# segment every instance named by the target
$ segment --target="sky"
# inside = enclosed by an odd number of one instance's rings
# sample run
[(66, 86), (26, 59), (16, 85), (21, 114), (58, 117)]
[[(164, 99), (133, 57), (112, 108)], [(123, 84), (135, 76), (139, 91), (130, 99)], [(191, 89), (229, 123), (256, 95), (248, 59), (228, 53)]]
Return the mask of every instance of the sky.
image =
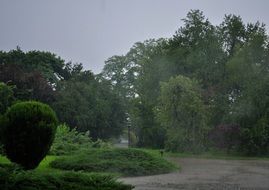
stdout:
[(183, 23), (181, 19), (185, 18), (188, 12), (192, 9), (200, 9), (213, 25), (217, 25), (221, 23), (225, 14), (231, 14), (240, 15), (245, 23), (259, 21), (265, 23), (269, 29), (269, 0), (162, 0), (0, 0), (0, 50), (7, 51), (14, 49), (18, 46), (24, 51), (36, 50), (49, 51), (56, 54), (65, 60), (66, 62), (71, 61), (75, 63), (83, 63), (85, 69), (91, 70), (95, 73), (100, 73), (104, 65), (105, 60), (114, 55), (125, 55), (135, 42), (142, 41), (152, 38), (167, 38), (172, 37), (175, 32)]

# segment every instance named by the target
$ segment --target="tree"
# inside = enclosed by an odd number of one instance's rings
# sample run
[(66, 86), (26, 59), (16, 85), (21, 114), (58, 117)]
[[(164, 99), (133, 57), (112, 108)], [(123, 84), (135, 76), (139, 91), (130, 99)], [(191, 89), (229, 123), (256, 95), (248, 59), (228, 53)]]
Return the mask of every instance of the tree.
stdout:
[(166, 149), (173, 151), (198, 151), (205, 146), (206, 124), (206, 119), (205, 108), (201, 99), (198, 86), (196, 82), (186, 77), (180, 75), (176, 77), (171, 77), (168, 82), (162, 82), (161, 86), (160, 105), (156, 109), (158, 119), (162, 126), (166, 128), (168, 132), (167, 134)]
[(13, 88), (12, 86), (9, 86), (4, 83), (0, 82), (0, 115), (4, 113), (5, 113), (5, 112), (10, 105), (11, 107), (11, 105), (15, 99), (14, 97)]
[(230, 15), (225, 15), (224, 20), (219, 27), (220, 35), (221, 39), (223, 43), (223, 47), (226, 52), (227, 52), (229, 56), (232, 56), (235, 51), (236, 51), (236, 47), (239, 46), (239, 47), (243, 44), (246, 37), (245, 25), (244, 24), (241, 17), (240, 16)]
[(0, 51), (0, 65), (3, 65), (14, 64), (20, 67), (23, 71), (23, 72), (28, 73), (33, 71), (37, 71), (41, 73), (44, 78), (51, 83), (56, 83), (59, 79), (60, 78), (66, 78), (68, 75), (68, 71), (63, 67), (65, 66), (64, 62), (61, 58), (56, 56), (56, 55), (49, 52), (39, 51), (35, 51), (23, 52), (18, 46), (17, 49), (6, 52)]
[[(135, 132), (138, 139), (138, 146), (144, 146), (160, 148), (163, 146), (163, 139), (164, 135), (162, 130), (157, 125), (153, 110), (154, 104), (158, 96), (158, 90), (157, 86), (159, 86), (160, 74), (165, 72), (156, 69), (155, 64), (152, 64), (152, 59), (157, 55), (162, 55), (164, 50), (163, 47), (168, 44), (166, 39), (160, 39), (156, 40), (152, 39), (144, 42), (139, 42), (135, 43), (128, 53), (123, 56), (114, 56), (108, 59), (102, 73), (102, 77), (106, 79), (110, 82), (113, 89), (116, 93), (118, 93), (124, 104), (125, 111), (129, 117), (131, 126), (131, 130)], [(154, 66), (156, 70), (151, 70)], [(156, 80), (150, 80), (154, 78)], [(153, 100), (150, 103), (149, 100)]]
[(35, 51), (23, 52), (18, 46), (17, 49), (6, 52), (0, 51), (0, 81), (11, 84), (15, 86), (14, 93), (15, 97), (20, 100), (36, 100), (44, 102), (50, 104), (54, 101), (54, 89), (59, 81), (60, 80), (69, 77), (68, 66), (64, 68), (64, 60), (49, 52)]
[(269, 150), (269, 128), (268, 124), (269, 116), (268, 108), (269, 102), (269, 88), (268, 84), (269, 80), (268, 65), (268, 50), (266, 46), (268, 42), (268, 38), (264, 31), (264, 26), (261, 26), (260, 29), (254, 30), (251, 34), (249, 31), (249, 40), (243, 45), (241, 49), (236, 52), (227, 65), (229, 75), (228, 82), (230, 89), (229, 88), (230, 102), (230, 118), (241, 126), (242, 132), (241, 136), (242, 144), (241, 148), (245, 153), (255, 155), (267, 154)]
[(43, 76), (39, 71), (33, 71), (25, 72), (22, 67), (16, 64), (0, 64), (0, 81), (7, 83), (14, 86), (14, 96), (19, 100), (36, 100), (44, 102), (50, 104), (54, 101), (54, 94), (55, 94), (53, 85), (50, 84)]
[(72, 76), (69, 80), (63, 81), (60, 83), (57, 89), (56, 101), (53, 106), (59, 116), (59, 120), (66, 123), (71, 127), (83, 132), (90, 131), (90, 135), (94, 140), (101, 139), (108, 139), (112, 137), (118, 137), (121, 133), (125, 125), (125, 121), (126, 117), (121, 100), (113, 91), (110, 85), (105, 82), (105, 79), (96, 78), (90, 71), (76, 71), (78, 72), (73, 72)]
[(184, 20), (184, 26), (182, 26), (170, 40), (169, 43), (167, 56), (174, 64), (176, 66), (172, 69), (176, 71), (175, 75), (183, 75), (200, 81), (202, 89), (204, 90), (203, 95), (205, 100), (209, 103), (216, 93), (218, 87), (221, 86), (220, 84), (223, 80), (225, 73), (225, 64), (226, 56), (224, 50), (222, 49), (222, 45), (218, 32), (217, 27), (213, 26), (205, 17), (201, 11), (197, 10), (193, 10), (188, 13), (186, 18)]

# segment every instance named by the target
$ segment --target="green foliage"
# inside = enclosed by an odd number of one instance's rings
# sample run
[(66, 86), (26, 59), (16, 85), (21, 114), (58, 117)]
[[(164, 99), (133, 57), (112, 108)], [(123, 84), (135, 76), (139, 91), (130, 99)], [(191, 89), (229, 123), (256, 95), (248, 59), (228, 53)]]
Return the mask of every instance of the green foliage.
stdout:
[[(4, 114), (9, 106), (15, 101), (14, 92), (13, 94), (13, 89), (12, 87), (7, 85), (4, 83), (0, 82), (0, 121), (3, 113)], [(4, 154), (3, 143), (4, 134), (3, 133), (3, 128), (4, 127), (0, 126), (0, 154)]]
[(199, 89), (197, 84), (189, 78), (183, 76), (171, 77), (167, 83), (161, 83), (161, 87), (160, 104), (156, 109), (158, 119), (162, 126), (168, 130), (167, 137), (166, 145), (166, 149), (170, 151), (200, 151), (205, 146), (206, 124), (206, 120), (205, 109), (199, 93)]
[[(213, 25), (204, 15), (202, 11), (192, 9), (183, 20), (183, 24), (170, 39), (153, 39), (135, 43), (127, 54), (119, 56), (115, 55), (108, 59), (101, 74), (95, 75), (90, 71), (84, 71), (82, 64), (65, 63), (62, 59), (51, 53), (37, 51), (23, 52), (20, 48), (6, 52), (0, 51), (0, 81), (17, 87), (13, 89), (15, 100), (38, 100), (52, 105), (58, 115), (61, 122), (65, 123), (81, 132), (91, 131), (92, 140), (116, 138), (121, 135), (124, 128), (128, 125), (137, 138), (136, 146), (143, 147), (164, 148), (165, 144), (175, 150), (192, 149), (190, 145), (196, 141), (199, 146), (203, 144), (204, 128), (204, 115), (207, 116), (207, 125), (214, 130), (219, 125), (232, 123), (240, 126), (241, 132), (239, 141), (244, 142), (239, 149), (248, 154), (268, 154), (269, 139), (267, 135), (268, 127), (266, 123), (269, 113), (268, 109), (269, 101), (269, 77), (268, 70), (269, 56), (268, 35), (264, 24), (258, 22), (245, 24), (240, 16), (226, 15), (220, 25)], [(171, 113), (162, 104), (164, 100), (160, 85), (179, 75), (188, 78), (192, 81), (198, 81), (200, 90), (187, 90), (186, 97), (171, 93), (167, 96), (167, 100), (174, 97), (178, 102), (177, 107), (181, 109), (180, 113), (175, 112)], [(0, 104), (0, 112), (7, 108), (9, 104)], [(0, 101), (7, 102), (7, 96), (1, 95)], [(180, 130), (174, 127), (180, 125)], [(188, 130), (182, 126), (189, 126)], [(188, 81), (184, 83), (188, 87)], [(98, 142), (95, 146), (100, 146)]]
[(7, 190), (38, 190), (42, 189), (57, 190), (59, 189), (64, 190), (71, 190), (75, 189), (84, 190), (131, 190), (133, 187), (129, 185), (122, 184), (121, 182), (117, 182), (113, 176), (105, 174), (88, 174), (76, 172), (69, 172), (43, 173), (31, 171), (24, 172), (22, 171), (13, 172), (4, 168), (0, 168), (0, 189)]
[(59, 125), (56, 132), (54, 141), (51, 147), (49, 154), (54, 155), (68, 155), (73, 154), (77, 151), (81, 151), (85, 149), (87, 150), (88, 149), (93, 146), (93, 142), (89, 136), (89, 132), (79, 132), (75, 129), (71, 129), (66, 125), (62, 124), (64, 125)]
[(159, 156), (154, 155), (147, 152), (135, 149), (91, 149), (91, 150), (82, 154), (68, 157), (60, 158), (50, 163), (51, 167), (59, 169), (68, 170), (82, 171), (89, 172), (104, 172), (117, 173), (128, 176), (150, 175), (170, 172), (174, 169), (173, 165)]
[(210, 130), (208, 137), (214, 148), (218, 148), (220, 150), (224, 150), (228, 153), (232, 152), (230, 151), (235, 151), (239, 149), (241, 143), (240, 136), (240, 129), (239, 125), (229, 124), (223, 124), (219, 125)]
[(64, 81), (59, 85), (58, 90), (58, 94), (56, 97), (56, 101), (53, 106), (55, 110), (59, 116), (59, 120), (65, 123), (81, 132), (90, 131), (90, 135), (94, 140), (101, 139), (108, 139), (112, 137), (118, 137), (121, 133), (125, 124), (125, 118), (126, 118), (124, 110), (120, 100), (117, 96), (112, 90), (110, 85), (106, 84), (105, 81), (100, 81), (94, 77), (93, 73), (86, 71), (78, 71), (80, 72), (75, 74), (69, 81)]
[(224, 50), (226, 50), (229, 55), (232, 56), (238, 46), (242, 45), (244, 40), (246, 36), (245, 26), (240, 16), (230, 15), (225, 15), (224, 21), (221, 24), (219, 28), (221, 35), (221, 40), (223, 40)]
[(25, 101), (26, 100), (37, 100), (43, 102), (49, 103), (53, 102), (54, 98), (54, 96), (53, 85), (43, 76), (41, 71), (31, 70), (33, 71), (24, 70), (23, 66), (12, 63), (8, 64), (1, 64), (0, 62), (0, 81), (1, 81), (10, 85), (14, 86), (13, 91), (14, 91), (14, 95), (17, 100)]
[(248, 40), (234, 55), (227, 64), (228, 78), (227, 82), (230, 88), (229, 90), (231, 114), (227, 117), (237, 123), (241, 126), (242, 130), (240, 139), (242, 142), (240, 147), (243, 152), (250, 155), (268, 155), (269, 139), (269, 128), (268, 124), (269, 118), (268, 106), (269, 102), (269, 88), (268, 84), (269, 80), (268, 69), (268, 50), (266, 47), (268, 37), (266, 36), (264, 26), (257, 23), (254, 25), (249, 25), (246, 31), (248, 35)]
[(58, 155), (56, 156), (62, 155), (69, 155), (76, 154), (79, 152), (84, 152), (93, 147), (96, 148), (108, 148), (112, 146), (107, 142), (105, 142), (99, 139), (95, 141), (93, 141), (90, 137), (90, 133), (89, 131), (85, 132), (80, 132), (75, 129), (76, 128), (72, 129), (67, 126), (68, 125), (62, 124), (64, 125), (59, 125), (56, 132), (54, 141), (50, 149), (49, 155)]
[[(187, 134), (196, 134), (202, 137), (206, 133), (198, 131), (204, 127), (202, 116), (208, 115), (207, 123), (210, 129), (223, 124), (232, 123), (239, 126), (243, 133), (238, 136), (238, 141), (243, 141), (241, 149), (252, 154), (268, 154), (268, 140), (267, 135), (268, 127), (260, 120), (268, 120), (268, 90), (269, 78), (268, 70), (269, 56), (268, 37), (265, 25), (258, 22), (254, 23), (244, 24), (240, 16), (230, 15), (225, 15), (223, 22), (218, 26), (213, 26), (200, 10), (191, 10), (183, 20), (184, 25), (178, 29), (174, 36), (167, 40), (147, 40), (142, 43), (138, 41), (125, 56), (114, 56), (107, 61), (102, 74), (109, 80), (118, 93), (125, 97), (125, 104), (129, 106), (127, 110), (130, 121), (131, 129), (138, 138), (138, 146), (164, 147), (164, 142), (175, 150), (190, 149), (190, 144), (194, 144), (194, 135)], [(166, 95), (167, 99), (184, 99), (177, 102), (181, 112), (163, 112), (166, 108), (160, 101), (167, 101), (162, 97), (160, 84), (178, 75), (190, 78), (191, 80), (198, 81), (201, 87), (199, 101), (203, 109), (196, 112), (193, 108), (198, 105), (194, 97), (195, 106), (192, 99), (193, 93), (188, 92), (185, 98), (172, 93)], [(198, 125), (188, 132), (183, 130), (169, 129), (168, 126), (187, 126)], [(190, 110), (194, 110), (194, 117), (199, 119), (190, 119), (192, 114)]]
[[(135, 132), (138, 139), (137, 146), (143, 146), (159, 148), (163, 147), (163, 140), (164, 138), (163, 131), (154, 120), (154, 114), (153, 110), (155, 101), (158, 96), (158, 90), (159, 80), (166, 75), (165, 67), (157, 68), (157, 64), (150, 64), (153, 62), (152, 58), (157, 55), (161, 56), (165, 50), (163, 49), (167, 44), (167, 39), (151, 39), (144, 42), (139, 42), (135, 43), (128, 53), (124, 56), (114, 56), (108, 59), (101, 74), (106, 79), (111, 82), (113, 88), (123, 101), (127, 113), (130, 120), (131, 131)], [(161, 62), (166, 60), (153, 59)]]
[(269, 154), (269, 131), (268, 118), (261, 118), (255, 125), (247, 128), (244, 128), (241, 135), (241, 139), (242, 143), (241, 146), (242, 152), (246, 153), (248, 155), (252, 155), (250, 156), (256, 155), (260, 156)]
[(106, 142), (100, 139), (98, 139), (92, 143), (92, 147), (95, 148), (110, 148), (113, 146), (108, 142)]
[(14, 95), (17, 100), (25, 101), (30, 100), (34, 100), (43, 102), (51, 105), (55, 100), (55, 88), (60, 79), (68, 78), (70, 74), (65, 65), (63, 60), (55, 55), (49, 52), (35, 51), (23, 52), (18, 46), (17, 49), (6, 52), (0, 51), (0, 81), (8, 84), (14, 85)]
[(58, 81), (57, 77), (55, 76), (57, 75), (61, 77), (65, 77), (68, 75), (66, 70), (62, 67), (64, 67), (64, 60), (49, 52), (37, 51), (35, 51), (23, 52), (18, 46), (17, 49), (12, 50), (8, 52), (6, 52), (0, 51), (0, 65), (2, 66), (6, 66), (14, 64), (21, 68), (23, 72), (27, 73), (35, 71), (38, 71), (43, 74), (41, 75), (45, 78), (52, 83), (54, 83)]
[(12, 87), (5, 84), (1, 82), (0, 83), (0, 114), (3, 114), (12, 103), (15, 99), (14, 96), (13, 89)]
[(28, 102), (23, 102), (12, 105), (7, 111), (1, 120), (1, 127), (3, 127), (4, 146), (5, 152), (8, 158), (13, 162), (17, 163), (21, 165), (26, 169), (32, 169), (37, 167), (41, 160), (46, 156), (53, 141), (57, 125), (57, 119), (55, 114), (53, 110), (47, 105), (38, 102), (30, 101)]

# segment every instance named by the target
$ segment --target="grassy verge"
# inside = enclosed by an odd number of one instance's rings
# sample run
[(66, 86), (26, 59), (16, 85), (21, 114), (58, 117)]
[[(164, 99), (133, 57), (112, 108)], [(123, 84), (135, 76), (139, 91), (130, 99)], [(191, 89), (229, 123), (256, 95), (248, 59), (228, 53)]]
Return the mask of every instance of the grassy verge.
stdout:
[(228, 154), (224, 152), (217, 152), (213, 151), (215, 152), (206, 152), (198, 154), (188, 153), (173, 153), (169, 152), (165, 153), (165, 156), (170, 157), (174, 157), (191, 158), (195, 158), (212, 159), (216, 159), (233, 160), (269, 160), (269, 157), (260, 157), (246, 156), (238, 154)]
[(116, 173), (123, 176), (133, 176), (152, 175), (171, 172), (175, 169), (175, 166), (161, 157), (161, 156), (150, 152), (136, 149), (122, 149), (116, 148), (114, 149), (92, 149), (84, 153), (78, 155), (65, 157), (57, 159), (51, 162), (50, 166), (57, 169), (90, 172), (103, 172)]

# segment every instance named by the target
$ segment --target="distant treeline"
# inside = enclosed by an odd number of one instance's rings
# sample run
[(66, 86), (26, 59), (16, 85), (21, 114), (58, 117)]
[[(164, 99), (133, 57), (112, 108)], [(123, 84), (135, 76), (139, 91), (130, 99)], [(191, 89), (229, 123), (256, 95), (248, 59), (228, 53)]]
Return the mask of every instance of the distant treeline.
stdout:
[(191, 10), (183, 20), (184, 25), (177, 30), (173, 37), (166, 39), (151, 40), (135, 43), (128, 53), (122, 56), (114, 56), (108, 59), (101, 75), (112, 83), (115, 90), (124, 101), (127, 106), (132, 130), (137, 136), (137, 145), (142, 146), (168, 149), (174, 151), (200, 151), (215, 148), (231, 151), (237, 151), (248, 154), (269, 154), (269, 148), (269, 53), (268, 36), (264, 25), (259, 22), (244, 24), (240, 16), (230, 15), (225, 15), (223, 22), (219, 25), (213, 26), (200, 10)]
[(112, 137), (118, 137), (129, 125), (131, 132), (130, 137), (133, 146), (157, 148), (164, 148), (171, 151), (179, 151), (198, 152), (214, 148), (224, 150), (256, 155), (269, 154), (269, 45), (265, 25), (258, 22), (245, 24), (240, 16), (230, 15), (225, 15), (223, 22), (216, 26), (212, 25), (200, 10), (191, 10), (183, 20), (185, 24), (177, 30), (173, 37), (166, 39), (152, 39), (136, 43), (125, 56), (113, 56), (106, 61), (103, 70), (100, 74), (95, 75), (90, 71), (83, 70), (82, 64), (65, 63), (61, 58), (51, 53), (37, 51), (23, 52), (18, 48), (9, 52), (0, 52), (0, 81), (4, 83), (0, 87), (0, 93), (6, 91), (7, 96), (1, 96), (0, 110), (2, 114), (11, 103), (18, 101), (32, 99), (47, 103), (53, 107), (61, 121), (80, 131), (90, 131), (90, 135), (94, 138), (108, 139)]

